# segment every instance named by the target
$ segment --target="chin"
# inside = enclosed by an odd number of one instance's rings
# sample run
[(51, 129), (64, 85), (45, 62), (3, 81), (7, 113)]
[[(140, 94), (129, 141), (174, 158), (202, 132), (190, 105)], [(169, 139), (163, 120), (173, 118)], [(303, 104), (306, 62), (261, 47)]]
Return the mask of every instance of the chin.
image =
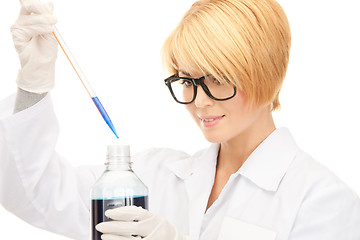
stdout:
[(203, 131), (203, 134), (207, 141), (211, 142), (212, 143), (221, 143), (226, 141), (226, 138), (224, 138), (224, 134), (222, 133), (211, 133)]

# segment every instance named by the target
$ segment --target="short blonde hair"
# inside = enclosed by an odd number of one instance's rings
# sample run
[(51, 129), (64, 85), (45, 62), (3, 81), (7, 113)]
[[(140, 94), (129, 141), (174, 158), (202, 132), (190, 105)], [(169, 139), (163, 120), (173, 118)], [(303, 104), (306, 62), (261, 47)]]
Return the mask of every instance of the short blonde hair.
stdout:
[(163, 62), (169, 73), (174, 74), (183, 69), (179, 69), (179, 65), (186, 67), (188, 71), (195, 70), (212, 75), (222, 82), (230, 82), (245, 93), (249, 101), (258, 105), (264, 105), (272, 104), (272, 110), (278, 109), (280, 105), (278, 97), (288, 64), (291, 41), (290, 27), (286, 15), (280, 5), (274, 0), (201, 0), (194, 3), (184, 16), (181, 21), (165, 42), (162, 50)]

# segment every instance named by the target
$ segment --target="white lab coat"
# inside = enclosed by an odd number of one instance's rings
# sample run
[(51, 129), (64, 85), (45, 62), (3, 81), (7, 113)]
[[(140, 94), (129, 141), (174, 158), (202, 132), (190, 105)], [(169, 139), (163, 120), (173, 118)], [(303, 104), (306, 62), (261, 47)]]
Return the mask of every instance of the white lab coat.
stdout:
[[(182, 152), (169, 149), (151, 149), (133, 156), (134, 170), (149, 188), (150, 211), (164, 216), (182, 232), (190, 236), (192, 240), (227, 240), (231, 239), (248, 240), (360, 240), (360, 201), (358, 196), (326, 168), (314, 160), (299, 148), (286, 128), (280, 128), (275, 131), (262, 143), (256, 149), (238, 171), (232, 175), (218, 198), (209, 209), (205, 212), (209, 195), (214, 181), (218, 145), (214, 144), (192, 156)], [(48, 96), (33, 107), (11, 116), (14, 97), (4, 100), (0, 105), (0, 190), (0, 201), (4, 207), (32, 225), (76, 239), (89, 240), (89, 189), (103, 171), (102, 167), (93, 167), (74, 168), (59, 155), (54, 150), (58, 134), (58, 128), (49, 95)]]

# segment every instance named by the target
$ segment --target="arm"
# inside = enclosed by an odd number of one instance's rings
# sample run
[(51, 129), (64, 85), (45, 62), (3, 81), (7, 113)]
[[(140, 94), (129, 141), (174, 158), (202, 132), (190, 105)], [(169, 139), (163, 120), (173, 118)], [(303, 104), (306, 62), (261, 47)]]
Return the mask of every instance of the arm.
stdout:
[(360, 198), (344, 184), (340, 182), (323, 182), (321, 187), (314, 187), (308, 194), (299, 210), (295, 223), (289, 237), (289, 240), (320, 240), (318, 239), (335, 240), (341, 239), (344, 240), (355, 240), (360, 239)]
[(56, 58), (56, 51), (57, 47), (49, 36), (52, 30), (49, 26), (54, 24), (53, 18), (49, 16), (48, 8), (38, 0), (29, 0), (23, 3), (20, 16), (11, 29), (13, 34), (15, 46), (18, 52), (22, 67), (19, 72), (17, 82), (19, 89), (15, 110), (16, 114), (10, 115), (13, 109), (14, 101), (4, 101), (0, 106), (1, 115), (7, 114), (0, 122), (0, 202), (6, 209), (32, 225), (76, 239), (88, 240), (89, 232), (89, 189), (102, 170), (101, 168), (74, 168), (61, 157), (55, 150), (56, 143), (58, 136), (58, 126), (51, 102), (50, 94), (46, 94), (53, 86), (54, 63)]
[(55, 150), (56, 143), (58, 136), (58, 127), (56, 117), (53, 111), (50, 96), (47, 96), (36, 105), (0, 121), (0, 202), (6, 209), (32, 225), (76, 239), (88, 239), (89, 231), (89, 189), (101, 172), (102, 168), (74, 168), (61, 157)]

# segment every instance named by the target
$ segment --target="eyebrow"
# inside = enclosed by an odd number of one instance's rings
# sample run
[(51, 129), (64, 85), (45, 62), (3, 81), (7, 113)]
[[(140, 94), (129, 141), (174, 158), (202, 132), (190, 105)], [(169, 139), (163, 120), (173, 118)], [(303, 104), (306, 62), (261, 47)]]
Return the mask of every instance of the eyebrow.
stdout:
[(189, 77), (191, 77), (191, 74), (187, 73), (187, 72), (182, 70), (178, 70), (179, 74), (181, 72), (183, 74)]

